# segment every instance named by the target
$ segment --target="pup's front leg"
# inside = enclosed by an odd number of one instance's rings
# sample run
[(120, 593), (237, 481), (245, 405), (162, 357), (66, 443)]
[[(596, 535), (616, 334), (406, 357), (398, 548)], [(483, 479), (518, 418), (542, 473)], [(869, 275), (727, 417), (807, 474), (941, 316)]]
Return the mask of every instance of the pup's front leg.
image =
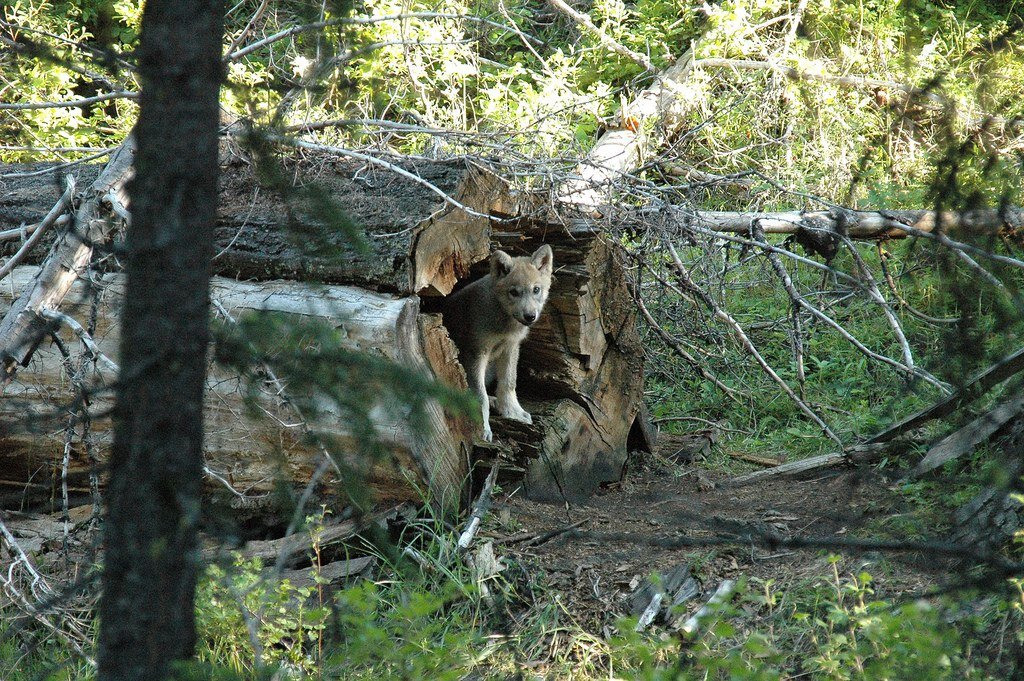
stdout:
[(485, 352), (473, 359), (470, 379), (473, 383), (473, 387), (481, 404), (483, 431), (483, 439), (487, 442), (491, 442), (493, 437), (492, 431), (489, 422), (489, 417), (490, 407), (488, 397), (486, 390), (486, 373), (488, 361), (488, 356)]
[(532, 425), (532, 416), (519, 404), (516, 392), (517, 380), (517, 370), (519, 351), (519, 345), (516, 343), (507, 348), (495, 358), (495, 365), (497, 382), (496, 395), (496, 407), (501, 414), (508, 418)]

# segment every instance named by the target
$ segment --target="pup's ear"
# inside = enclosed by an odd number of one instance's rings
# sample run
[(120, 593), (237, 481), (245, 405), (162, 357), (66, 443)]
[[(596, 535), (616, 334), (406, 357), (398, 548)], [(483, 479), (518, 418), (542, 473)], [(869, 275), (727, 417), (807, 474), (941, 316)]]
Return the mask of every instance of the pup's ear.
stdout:
[(533, 263), (539, 271), (545, 274), (550, 274), (553, 269), (553, 252), (550, 246), (545, 244), (536, 250), (531, 257)]
[(512, 257), (503, 251), (497, 250), (490, 255), (490, 262), (491, 274), (496, 279), (506, 276), (511, 270), (513, 266), (513, 261)]

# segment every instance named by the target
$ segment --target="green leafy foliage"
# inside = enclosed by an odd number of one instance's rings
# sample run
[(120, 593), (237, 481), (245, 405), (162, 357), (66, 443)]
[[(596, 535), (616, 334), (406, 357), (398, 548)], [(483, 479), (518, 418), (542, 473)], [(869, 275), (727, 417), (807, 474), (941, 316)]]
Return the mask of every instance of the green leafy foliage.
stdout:
[(268, 582), (262, 575), (260, 560), (237, 562), (229, 569), (213, 566), (209, 568), (197, 592), (196, 604), (197, 632), (202, 644), (197, 654), (198, 663), (223, 666), (238, 672), (255, 671), (253, 648), (258, 647), (264, 665), (285, 667), (310, 671), (316, 662), (313, 652), (327, 624), (330, 611), (325, 605), (307, 606), (315, 591), (314, 587), (294, 587), (285, 580), (277, 583)]
[[(685, 87), (683, 120), (676, 132), (648, 125), (655, 152), (636, 173), (643, 192), (620, 197), (625, 204), (664, 201), (726, 210), (817, 207), (811, 197), (858, 207), (970, 207), (1021, 203), (1021, 142), (1013, 122), (1023, 114), (1024, 61), (1017, 47), (1018, 7), (985, 0), (963, 3), (834, 0), (807, 3), (797, 26), (793, 1), (730, 0), (693, 7), (675, 0), (573, 2), (606, 36), (664, 68), (694, 45), (697, 64)], [(462, 678), (470, 673), (510, 677), (525, 660), (553, 678), (568, 676), (701, 679), (848, 678), (972, 679), (1000, 677), (999, 656), (976, 653), (997, 627), (1020, 638), (1020, 593), (987, 604), (982, 618), (951, 620), (956, 608), (940, 600), (906, 602), (879, 593), (867, 573), (842, 574), (834, 561), (804, 584), (751, 580), (732, 603), (718, 608), (695, 639), (637, 635), (626, 621), (613, 645), (575, 625), (552, 593), (511, 579), (497, 587), (497, 607), (482, 602), (466, 569), (439, 542), (416, 546), (427, 562), (415, 565), (378, 546), (386, 576), (319, 601), (319, 590), (267, 582), (258, 563), (210, 568), (200, 597), (201, 661), (181, 671), (182, 678)], [(532, 181), (571, 166), (654, 75), (540, 2), (381, 0), (348, 3), (244, 0), (230, 7), (224, 49), (248, 51), (227, 61), (224, 108), (276, 133), (309, 121), (347, 120), (314, 133), (318, 141), (432, 156), (486, 155)], [(270, 371), (287, 382), (291, 398), (313, 425), (308, 436), (346, 462), (349, 453), (384, 456), (367, 409), (375, 404), (420, 428), (429, 402), (474, 413), (466, 398), (393, 363), (347, 349), (341, 326), (261, 313), (219, 328), (217, 358), (245, 375), (252, 399)], [(730, 427), (723, 448), (796, 458), (835, 447), (787, 401), (707, 311), (685, 296), (647, 301), (739, 397), (728, 397), (650, 340), (650, 394), (654, 416), (690, 415)], [(0, 55), (3, 103), (56, 102), (138, 88), (131, 65), (143, 5), (135, 0), (13, 0), (0, 8), (0, 36), (15, 45)], [(1000, 289), (981, 281), (969, 263), (923, 242), (856, 246), (870, 271), (889, 266), (902, 302), (932, 319), (902, 317), (918, 363), (952, 384), (1015, 347), (1021, 335), (1020, 275), (986, 262), (1010, 286)], [(805, 329), (803, 398), (824, 411), (846, 440), (857, 439), (936, 398), (935, 387), (878, 367), (848, 343), (818, 324)], [(791, 303), (766, 265), (745, 247), (697, 240), (680, 252), (687, 267), (721, 281), (715, 299), (738, 319), (787, 383), (796, 386)], [(35, 160), (41, 147), (64, 159), (118, 142), (133, 125), (137, 105), (125, 97), (90, 105), (3, 111), (4, 160)], [(248, 139), (266, 184), (283, 193), (294, 216), (291, 237), (323, 258), (344, 258), (361, 251), (359, 231), (315, 185), (292, 192), (272, 160), (270, 135)], [(796, 284), (877, 354), (898, 355), (901, 349), (863, 288), (805, 263), (789, 272)], [(900, 488), (913, 513), (888, 516), (868, 529), (883, 537), (922, 538), (991, 478), (984, 451), (969, 466), (982, 470), (965, 484), (909, 483)], [(92, 678), (90, 668), (41, 628), (27, 651), (11, 637), (0, 642), (4, 678)], [(352, 426), (353, 441), (335, 440), (317, 431), (317, 418), (343, 419)], [(844, 252), (831, 265), (854, 280), (862, 277), (861, 265)], [(741, 176), (748, 184), (694, 180), (692, 173)], [(404, 125), (380, 134), (380, 121)]]

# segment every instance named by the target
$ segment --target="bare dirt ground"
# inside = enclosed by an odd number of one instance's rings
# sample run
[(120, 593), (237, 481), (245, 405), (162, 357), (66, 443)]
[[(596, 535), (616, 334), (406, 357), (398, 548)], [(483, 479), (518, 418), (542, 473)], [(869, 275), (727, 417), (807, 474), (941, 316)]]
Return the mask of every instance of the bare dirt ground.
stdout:
[[(597, 633), (629, 611), (628, 595), (652, 573), (665, 572), (681, 564), (689, 566), (702, 591), (689, 605), (692, 611), (708, 599), (722, 580), (753, 577), (781, 582), (827, 576), (831, 571), (827, 556), (839, 550), (822, 547), (794, 549), (764, 543), (764, 534), (836, 540), (870, 536), (870, 524), (904, 511), (892, 481), (872, 469), (827, 471), (807, 480), (778, 479), (740, 487), (722, 485), (729, 475), (705, 469), (701, 462), (678, 466), (665, 465), (665, 458), (675, 452), (680, 441), (670, 435), (660, 438), (658, 457), (633, 457), (624, 480), (583, 504), (570, 507), (530, 502), (511, 491), (495, 509), (502, 531), (495, 532), (500, 554), (512, 557), (542, 574), (546, 585), (561, 593), (565, 609), (584, 629)], [(937, 572), (946, 567), (910, 554), (886, 554), (884, 570), (878, 565), (884, 556), (874, 552), (844, 550), (846, 572), (866, 569), (875, 576), (877, 595), (891, 598), (918, 593), (935, 583)], [(528, 534), (534, 537), (578, 523), (580, 527), (533, 546), (514, 541)], [(749, 534), (763, 539), (751, 541)]]

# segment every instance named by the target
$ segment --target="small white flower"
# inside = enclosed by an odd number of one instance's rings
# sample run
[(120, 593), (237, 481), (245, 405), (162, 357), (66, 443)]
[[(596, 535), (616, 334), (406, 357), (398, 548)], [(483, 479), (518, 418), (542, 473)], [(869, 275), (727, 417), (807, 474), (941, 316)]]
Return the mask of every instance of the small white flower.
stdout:
[(298, 55), (291, 60), (291, 65), (294, 75), (300, 79), (305, 78), (311, 73), (314, 65), (313, 61), (302, 55)]

